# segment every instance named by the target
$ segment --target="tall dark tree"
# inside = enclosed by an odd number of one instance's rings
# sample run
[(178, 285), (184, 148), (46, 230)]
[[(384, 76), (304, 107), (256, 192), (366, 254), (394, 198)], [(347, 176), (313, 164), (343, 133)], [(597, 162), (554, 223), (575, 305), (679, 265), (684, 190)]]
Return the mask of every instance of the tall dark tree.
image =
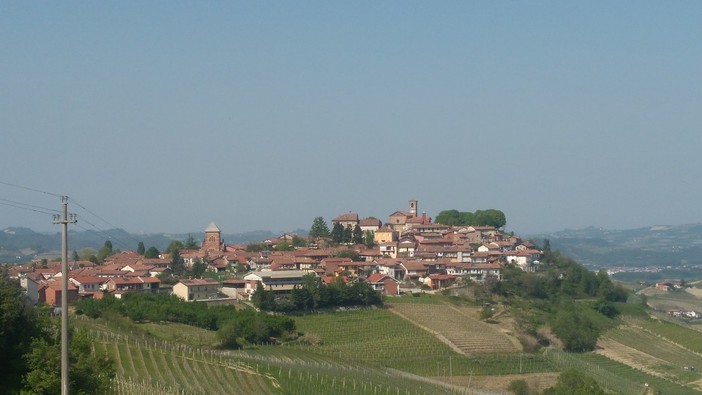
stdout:
[(340, 243), (343, 241), (344, 231), (344, 227), (338, 222), (336, 222), (333, 227), (331, 233), (332, 242), (336, 243)]
[(353, 231), (351, 225), (348, 225), (347, 227), (343, 229), (342, 238), (342, 243), (351, 243), (353, 240)]
[(179, 276), (183, 274), (186, 270), (183, 258), (182, 258), (178, 249), (175, 249), (171, 255), (171, 263), (170, 267), (173, 274)]
[(374, 232), (370, 230), (365, 230), (363, 239), (364, 237), (363, 243), (367, 248), (371, 248), (375, 245), (374, 236)]
[(112, 243), (110, 240), (106, 240), (103, 246), (99, 250), (97, 254), (97, 258), (100, 263), (104, 262), (105, 258), (113, 254), (113, 248)]
[(140, 241), (138, 244), (138, 246), (136, 252), (141, 255), (145, 255), (144, 254), (146, 250), (143, 242)]
[(322, 237), (330, 237), (330, 231), (323, 217), (319, 216), (321, 217), (316, 217), (313, 221), (313, 223), (309, 232), (309, 237), (313, 238)]
[(75, 262), (80, 260), (80, 257), (77, 251), (75, 250), (73, 250), (72, 253), (72, 260)]
[(363, 242), (363, 232), (360, 227), (357, 223), (353, 229), (352, 238), (352, 242), (355, 244), (362, 244)]

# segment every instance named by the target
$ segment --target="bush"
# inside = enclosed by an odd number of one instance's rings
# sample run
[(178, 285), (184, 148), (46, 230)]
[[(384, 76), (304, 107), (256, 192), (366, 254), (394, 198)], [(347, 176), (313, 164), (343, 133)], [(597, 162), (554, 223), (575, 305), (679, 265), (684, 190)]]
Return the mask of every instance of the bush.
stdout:
[(515, 380), (509, 383), (508, 390), (511, 391), (513, 394), (518, 395), (530, 395), (531, 393), (528, 384), (525, 380)]

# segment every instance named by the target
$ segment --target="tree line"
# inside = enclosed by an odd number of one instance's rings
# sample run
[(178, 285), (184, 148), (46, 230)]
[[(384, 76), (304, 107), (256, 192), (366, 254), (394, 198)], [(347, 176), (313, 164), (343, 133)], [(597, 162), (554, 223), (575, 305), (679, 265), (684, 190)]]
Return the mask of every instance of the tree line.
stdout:
[(439, 224), (451, 226), (492, 226), (498, 229), (503, 228), (506, 224), (506, 219), (505, 215), (502, 211), (494, 209), (481, 210), (477, 210), (474, 212), (460, 212), (454, 209), (448, 210), (440, 211), (434, 221)]
[(202, 302), (186, 302), (173, 295), (142, 293), (128, 293), (118, 299), (108, 295), (99, 300), (87, 299), (80, 302), (77, 307), (77, 312), (92, 318), (103, 317), (114, 313), (127, 317), (135, 322), (172, 322), (185, 324), (215, 331), (224, 348), (240, 348), (247, 344), (268, 342), (273, 338), (281, 338), (293, 333), (295, 329), (295, 321), (288, 317), (258, 313), (251, 309), (236, 310), (230, 306), (209, 306)]
[(375, 291), (369, 283), (357, 281), (352, 284), (346, 284), (341, 276), (336, 278), (327, 286), (314, 274), (303, 275), (303, 284), (294, 288), (288, 297), (277, 297), (271, 290), (266, 290), (260, 282), (257, 285), (255, 292), (252, 297), (252, 301), (257, 308), (267, 311), (289, 312), (294, 311), (307, 311), (324, 308), (347, 306), (366, 306), (382, 304), (382, 298), (379, 292)]

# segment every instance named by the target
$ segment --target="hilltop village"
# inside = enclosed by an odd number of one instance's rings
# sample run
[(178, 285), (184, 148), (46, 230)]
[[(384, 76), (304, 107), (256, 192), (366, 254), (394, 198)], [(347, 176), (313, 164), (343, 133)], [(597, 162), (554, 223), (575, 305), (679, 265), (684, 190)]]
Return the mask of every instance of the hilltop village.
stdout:
[[(181, 248), (149, 258), (135, 251), (119, 252), (106, 257), (102, 263), (78, 260), (70, 261), (68, 296), (69, 300), (80, 298), (100, 298), (108, 293), (116, 297), (131, 292), (171, 293), (185, 300), (229, 301), (250, 300), (258, 287), (270, 291), (278, 297), (284, 297), (303, 284), (305, 276), (314, 275), (325, 285), (339, 280), (346, 284), (366, 283), (383, 295), (397, 295), (404, 292), (440, 290), (467, 281), (482, 282), (489, 279), (500, 281), (505, 264), (515, 265), (525, 271), (533, 271), (543, 253), (529, 242), (490, 226), (449, 226), (435, 223), (424, 213), (418, 214), (418, 201), (410, 199), (407, 211), (397, 211), (389, 215), (386, 223), (374, 217), (361, 219), (357, 213), (345, 213), (333, 219), (331, 231), (321, 217), (316, 219), (309, 237), (290, 234), (248, 245), (227, 245), (218, 226), (213, 222), (206, 227), (199, 248)], [(18, 279), (30, 300), (56, 306), (61, 301), (60, 262), (50, 262), (40, 265), (30, 264), (10, 267), (10, 277)]]

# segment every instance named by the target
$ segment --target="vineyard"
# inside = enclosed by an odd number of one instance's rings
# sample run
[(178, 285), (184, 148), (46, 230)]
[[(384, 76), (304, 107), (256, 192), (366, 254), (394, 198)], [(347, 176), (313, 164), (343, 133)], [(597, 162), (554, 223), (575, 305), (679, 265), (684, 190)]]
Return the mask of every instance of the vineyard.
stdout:
[(702, 366), (699, 332), (672, 323), (628, 317), (619, 327), (606, 331), (595, 353), (572, 354), (550, 349), (545, 352), (533, 354), (522, 353), (509, 335), (500, 331), (499, 326), (476, 320), (477, 309), (438, 298), (404, 298), (400, 303), (391, 302), (387, 308), (346, 309), (342, 311), (312, 314), (295, 317), (300, 338), (281, 344), (261, 344), (234, 351), (217, 349), (214, 332), (181, 324), (131, 323), (127, 320), (113, 324), (82, 317), (72, 322), (89, 331), (95, 352), (109, 355), (114, 360), (117, 376), (113, 381), (113, 395), (140, 394), (308, 394), (312, 393), (409, 395), (432, 394), (505, 394), (510, 381), (525, 380), (533, 388), (546, 388), (554, 384), (559, 372), (568, 369), (576, 369), (596, 379), (602, 387), (614, 393), (642, 394), (646, 385), (665, 394), (695, 394), (699, 373), (683, 367)]
[(474, 318), (464, 309), (446, 304), (437, 305), (421, 304), (393, 304), (390, 308), (401, 316), (433, 333), (440, 335), (457, 348), (460, 353), (467, 355), (503, 353), (514, 353), (519, 352), (519, 347), (513, 342), (511, 338), (493, 327)]
[(463, 388), (390, 369), (371, 369), (358, 366), (338, 364), (328, 360), (292, 353), (288, 350), (277, 350), (271, 346), (263, 346), (259, 349), (238, 351), (207, 350), (145, 337), (137, 337), (104, 332), (91, 332), (96, 353), (107, 353), (114, 359), (117, 375), (113, 385), (115, 395), (142, 394), (301, 394), (320, 393), (359, 394), (377, 393), (381, 394), (467, 394), (471, 392)]

